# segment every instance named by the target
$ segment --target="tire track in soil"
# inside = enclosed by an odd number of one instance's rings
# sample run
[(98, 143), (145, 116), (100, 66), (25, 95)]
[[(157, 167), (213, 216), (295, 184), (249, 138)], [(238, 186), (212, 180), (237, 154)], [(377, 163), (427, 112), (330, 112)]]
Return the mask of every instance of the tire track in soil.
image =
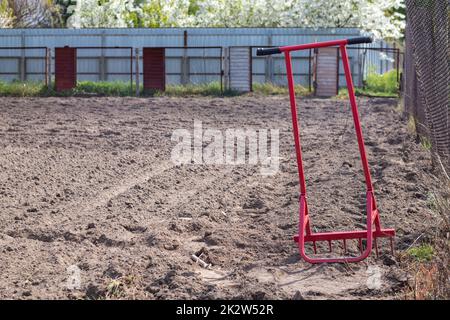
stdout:
[[(81, 207), (78, 205), (79, 201), (65, 205), (59, 209), (64, 210), (64, 214), (52, 218), (52, 224), (58, 225), (58, 230), (51, 229), (46, 232), (41, 232), (42, 230), (36, 233), (28, 229), (15, 232), (11, 235), (15, 238), (20, 238), (46, 242), (51, 242), (57, 238), (64, 238), (61, 240), (80, 242), (81, 240), (75, 236), (70, 230), (75, 226), (79, 226), (85, 223), (91, 212), (105, 206), (111, 200), (122, 196), (126, 196), (135, 186), (139, 186), (166, 173), (170, 170), (176, 168), (170, 161), (165, 161), (154, 169), (149, 171), (145, 171), (141, 174), (135, 174), (120, 180), (116, 184), (110, 183), (111, 187), (98, 193), (86, 201)], [(209, 175), (210, 178), (203, 179), (201, 186), (193, 189), (192, 184), (196, 179), (196, 175), (191, 175), (191, 180), (183, 182), (186, 184), (182, 190), (178, 189), (166, 190), (166, 195), (171, 201), (169, 205), (165, 205), (163, 209), (158, 212), (158, 216), (162, 216), (166, 218), (155, 220), (155, 216), (149, 215), (138, 227), (139, 230), (142, 225), (147, 224), (159, 228), (167, 222), (174, 221), (175, 213), (193, 198), (198, 198), (198, 195), (202, 193), (213, 185), (219, 180), (223, 180), (225, 176), (229, 175), (229, 170), (222, 170), (219, 175)], [(151, 185), (146, 188), (151, 190), (156, 185)], [(116, 245), (121, 246), (120, 240)], [(174, 174), (173, 179), (178, 178)], [(175, 186), (174, 180), (171, 186)], [(70, 216), (69, 221), (66, 216)]]
[(87, 201), (81, 208), (77, 208), (77, 205), (70, 205), (67, 209), (71, 211), (78, 211), (78, 215), (82, 215), (86, 213), (94, 208), (104, 206), (111, 200), (118, 197), (123, 194), (124, 194), (134, 187), (140, 185), (153, 178), (162, 174), (173, 167), (173, 165), (170, 161), (166, 161), (161, 164), (155, 169), (149, 171), (145, 171), (139, 174), (138, 175), (134, 174), (124, 179), (120, 180), (109, 188), (105, 190), (101, 191)]

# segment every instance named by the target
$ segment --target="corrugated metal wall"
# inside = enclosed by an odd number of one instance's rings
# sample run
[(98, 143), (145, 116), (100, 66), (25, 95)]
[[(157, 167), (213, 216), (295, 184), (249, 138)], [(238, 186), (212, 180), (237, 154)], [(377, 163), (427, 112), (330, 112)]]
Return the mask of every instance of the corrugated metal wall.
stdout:
[[(166, 29), (0, 29), (0, 47), (23, 46), (43, 46), (51, 48), (67, 46), (78, 47), (95, 46), (113, 46), (138, 48), (149, 47), (183, 47), (186, 43), (187, 47), (271, 46), (288, 45), (359, 36), (360, 30), (352, 28), (331, 29), (283, 28), (170, 28)], [(175, 48), (166, 50), (166, 83), (171, 84), (185, 83), (182, 70), (187, 67), (189, 75), (189, 82), (194, 83), (216, 81), (220, 80), (221, 66), (221, 48), (199, 49), (187, 49)], [(128, 81), (130, 66), (129, 50), (99, 49), (79, 50), (78, 71), (78, 80), (119, 80)], [(25, 78), (33, 80), (43, 79), (45, 75), (33, 74), (35, 70), (44, 69), (44, 52), (33, 52), (33, 50), (8, 50), (0, 49), (0, 72), (10, 72), (0, 76), (4, 80), (20, 79), (20, 62), (27, 60)], [(283, 56), (257, 57), (253, 49), (252, 78), (254, 82), (270, 81), (281, 84), (286, 84)], [(376, 72), (383, 72), (393, 68), (393, 63), (381, 59), (378, 52), (368, 51), (364, 60), (360, 58), (364, 50), (349, 50), (350, 61), (355, 84), (360, 85), (362, 79), (358, 76), (365, 73), (370, 65)], [(292, 53), (294, 76), (296, 82), (308, 87), (309, 55), (308, 51)], [(368, 45), (372, 47), (393, 47), (383, 41)], [(343, 86), (345, 82), (342, 66), (340, 66), (340, 82)], [(362, 60), (365, 65), (361, 65)]]

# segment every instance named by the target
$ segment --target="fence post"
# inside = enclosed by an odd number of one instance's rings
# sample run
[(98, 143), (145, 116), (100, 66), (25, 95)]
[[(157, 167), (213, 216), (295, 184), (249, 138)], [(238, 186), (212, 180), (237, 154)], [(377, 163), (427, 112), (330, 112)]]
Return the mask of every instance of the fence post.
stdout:
[(22, 49), (21, 50), (20, 69), (20, 79), (22, 82), (26, 80), (26, 65), (25, 58), (26, 60), (25, 52), (25, 48), (24, 50), (25, 44), (25, 32), (22, 32), (21, 35), (21, 45)]
[(139, 48), (136, 48), (135, 51), (135, 65), (136, 89), (136, 96), (139, 96), (140, 94), (140, 83), (139, 79), (140, 75), (139, 66), (139, 58), (140, 60), (139, 52)]
[(47, 58), (47, 74), (48, 78), (47, 80), (49, 88), (51, 87), (52, 83), (52, 50), (53, 49), (49, 48), (47, 50), (48, 57)]
[(187, 53), (187, 47), (188, 37), (187, 30), (184, 30), (183, 35), (183, 51), (181, 59), (181, 84), (184, 85), (188, 84), (190, 82), (189, 75), (189, 63)]
[(48, 88), (50, 82), (49, 81), (49, 67), (48, 69), (49, 61), (49, 48), (46, 48), (45, 51), (45, 77), (44, 82), (45, 80), (45, 85)]
[[(106, 68), (105, 53), (103, 48), (101, 49), (100, 64), (100, 81), (106, 81)], [(103, 31), (101, 35), (101, 46), (104, 47), (106, 42), (105, 39), (105, 31)]]
[[(266, 55), (265, 66), (265, 82), (273, 83), (273, 77), (274, 71), (273, 69), (274, 65), (273, 61), (273, 57), (272, 55), (268, 55), (267, 57)], [(268, 46), (270, 47), (273, 45), (272, 40), (272, 36), (270, 33), (268, 36)]]
[(224, 72), (223, 76), (224, 80), (224, 84), (225, 90), (228, 90), (230, 88), (229, 81), (229, 47), (224, 47), (223, 50), (223, 58), (222, 56), (223, 62), (223, 66)]
[(358, 47), (357, 52), (357, 56), (358, 74), (358, 87), (362, 87), (362, 61), (360, 49)]

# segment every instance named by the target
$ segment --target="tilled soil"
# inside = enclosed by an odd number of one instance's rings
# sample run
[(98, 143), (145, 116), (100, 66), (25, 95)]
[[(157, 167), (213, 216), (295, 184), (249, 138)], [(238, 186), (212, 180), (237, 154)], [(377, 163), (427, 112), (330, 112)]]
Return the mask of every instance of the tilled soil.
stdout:
[[(396, 297), (408, 279), (398, 267), (395, 256), (384, 255), (390, 244), (380, 240), (381, 257), (377, 259), (374, 254), (362, 263), (347, 265), (311, 265), (299, 259), (298, 248), (291, 238), (297, 233), (298, 211), (298, 183), (288, 98), (284, 97), (243, 96), (222, 98), (0, 98), (0, 298), (51, 299), (81, 298), (172, 299), (180, 298), (209, 299), (223, 298), (278, 299), (382, 299)], [(312, 224), (315, 231), (365, 229), (365, 186), (348, 102), (343, 100), (301, 99), (299, 103), (301, 134)], [(410, 246), (434, 217), (428, 206), (428, 193), (435, 183), (427, 173), (432, 166), (428, 153), (408, 135), (405, 122), (395, 110), (398, 101), (391, 99), (358, 99), (365, 141), (383, 226), (397, 229), (396, 246), (397, 252)], [(280, 164), (278, 174), (265, 176), (256, 165), (227, 165), (173, 164), (170, 153), (177, 142), (170, 140), (175, 129), (193, 130), (194, 120), (201, 121), (204, 129), (252, 128), (250, 129), (280, 129)], [(190, 257), (198, 252), (211, 267), (204, 268)], [(334, 254), (341, 254), (340, 244), (333, 243)], [(328, 252), (328, 243), (318, 245), (321, 252)], [(356, 243), (349, 243), (349, 251), (357, 252)]]

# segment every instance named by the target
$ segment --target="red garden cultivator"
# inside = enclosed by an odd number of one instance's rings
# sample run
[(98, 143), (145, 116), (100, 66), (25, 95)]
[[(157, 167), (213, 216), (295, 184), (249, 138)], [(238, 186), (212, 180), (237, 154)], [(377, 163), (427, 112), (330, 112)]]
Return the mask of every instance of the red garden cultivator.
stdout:
[[(369, 256), (372, 250), (374, 241), (376, 252), (378, 255), (377, 238), (385, 237), (390, 239), (391, 249), (393, 252), (393, 237), (396, 235), (394, 229), (382, 229), (371, 179), (358, 112), (347, 52), (346, 45), (365, 43), (371, 43), (373, 39), (366, 37), (358, 37), (349, 39), (337, 40), (307, 44), (258, 49), (256, 54), (259, 56), (284, 53), (285, 59), (288, 83), (294, 136), (298, 169), (300, 190), (299, 229), (299, 234), (294, 238), (297, 243), (301, 257), (306, 261), (312, 263), (340, 263), (357, 262), (361, 261)], [(307, 202), (305, 177), (304, 174), (300, 141), (296, 102), (295, 98), (293, 74), (292, 69), (290, 52), (293, 51), (334, 46), (339, 46), (344, 68), (353, 118), (362, 165), (365, 177), (366, 189), (366, 198), (367, 230), (355, 231), (329, 232), (316, 233), (311, 231), (311, 226)], [(360, 256), (345, 256), (333, 258), (318, 258), (308, 256), (305, 251), (305, 243), (312, 243), (315, 255), (317, 253), (316, 246), (316, 242), (321, 241), (328, 241), (330, 252), (332, 247), (331, 242), (334, 240), (339, 240), (343, 242), (343, 248), (346, 253), (347, 245), (346, 241), (352, 239), (359, 241)], [(365, 239), (366, 244), (363, 250), (363, 239)]]

